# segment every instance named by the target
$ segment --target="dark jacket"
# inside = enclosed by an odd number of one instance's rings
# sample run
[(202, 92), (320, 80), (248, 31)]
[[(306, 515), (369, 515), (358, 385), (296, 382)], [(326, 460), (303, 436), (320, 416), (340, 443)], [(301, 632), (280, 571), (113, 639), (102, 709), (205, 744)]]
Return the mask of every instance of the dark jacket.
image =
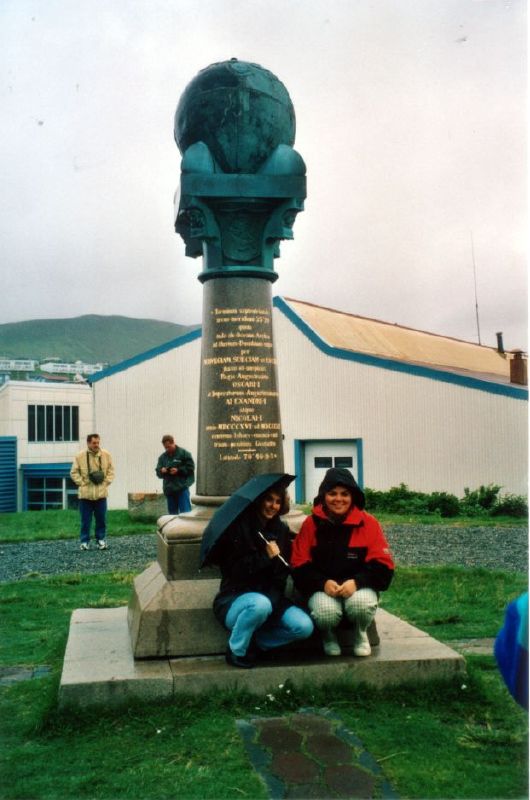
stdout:
[(294, 585), (306, 598), (317, 591), (323, 591), (326, 580), (331, 579), (341, 583), (353, 577), (358, 588), (370, 588), (378, 592), (387, 589), (393, 577), (394, 565), (387, 542), (379, 523), (372, 515), (353, 507), (341, 523), (332, 522), (326, 515), (322, 506), (318, 505), (313, 508), (312, 515), (305, 520), (293, 543), (291, 561)]
[(226, 616), (231, 604), (239, 595), (249, 592), (258, 592), (268, 597), (273, 607), (273, 615), (281, 616), (288, 607), (292, 605), (284, 596), (285, 588), (289, 570), (277, 557), (270, 559), (266, 552), (266, 544), (258, 534), (258, 530), (269, 540), (275, 540), (284, 559), (289, 562), (291, 547), (291, 534), (286, 524), (276, 517), (265, 528), (261, 525), (252, 509), (248, 514), (244, 514), (227, 529), (211, 553), (210, 560), (220, 566), (222, 578), (219, 592), (215, 598), (213, 607), (216, 618), (224, 625)]
[[(193, 459), (190, 453), (183, 448), (177, 447), (173, 455), (169, 455), (165, 450), (159, 457), (156, 468), (156, 473), (158, 477), (163, 479), (163, 491), (166, 496), (178, 493), (193, 483), (195, 478), (194, 473), (195, 467)], [(162, 474), (161, 470), (164, 466), (167, 470), (175, 466), (178, 470), (178, 473), (173, 475)]]

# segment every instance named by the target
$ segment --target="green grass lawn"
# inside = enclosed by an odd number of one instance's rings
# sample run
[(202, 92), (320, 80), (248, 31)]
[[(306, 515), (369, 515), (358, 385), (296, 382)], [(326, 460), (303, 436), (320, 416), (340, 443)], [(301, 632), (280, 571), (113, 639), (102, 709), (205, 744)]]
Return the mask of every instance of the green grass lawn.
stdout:
[[(336, 684), (298, 689), (286, 685), (271, 697), (217, 691), (201, 698), (181, 696), (172, 703), (136, 703), (112, 710), (102, 708), (89, 711), (57, 711), (56, 698), (71, 612), (76, 608), (121, 606), (128, 602), (133, 574), (115, 573), (103, 575), (67, 575), (0, 584), (0, 666), (48, 664), (52, 675), (0, 688), (1, 746), (3, 757), (0, 772), (1, 798), (24, 800), (69, 800), (75, 798), (200, 799), (266, 798), (266, 792), (250, 765), (234, 722), (239, 718), (276, 715), (306, 706), (331, 708), (357, 736), (379, 763), (401, 798), (521, 798), (527, 796), (527, 716), (507, 693), (492, 656), (468, 657), (468, 677), (450, 682), (378, 690)], [(495, 635), (503, 620), (506, 603), (525, 589), (526, 576), (455, 567), (401, 568), (382, 605), (443, 641)]]
[[(77, 539), (79, 534), (79, 515), (77, 511), (69, 510), (50, 510), (46, 511), (32, 511), (0, 514), (0, 543), (68, 539)], [(436, 524), (454, 527), (479, 526), (526, 526), (526, 520), (512, 517), (493, 517), (485, 515), (478, 517), (459, 517), (452, 519), (442, 518), (439, 514), (417, 515), (409, 515), (381, 513), (376, 516), (382, 524)], [(109, 510), (108, 515), (108, 536), (118, 536), (151, 533), (156, 530), (156, 523), (136, 521), (131, 519), (127, 510)], [(310, 505), (304, 508), (305, 513), (310, 513)]]
[[(0, 514), (0, 543), (69, 539), (79, 539), (80, 516), (78, 511), (70, 510), (48, 510), (46, 511), (31, 511)], [(153, 533), (156, 529), (156, 523), (135, 521), (131, 519), (127, 510), (111, 510), (107, 512), (108, 533), (109, 537), (149, 533)]]

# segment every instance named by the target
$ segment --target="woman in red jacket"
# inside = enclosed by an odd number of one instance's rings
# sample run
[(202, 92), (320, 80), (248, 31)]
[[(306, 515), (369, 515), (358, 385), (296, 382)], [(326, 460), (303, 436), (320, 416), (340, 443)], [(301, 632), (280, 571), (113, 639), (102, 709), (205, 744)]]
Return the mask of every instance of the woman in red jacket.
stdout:
[(336, 628), (344, 617), (355, 626), (354, 652), (355, 656), (368, 656), (371, 652), (367, 630), (377, 611), (379, 592), (387, 589), (393, 577), (394, 563), (381, 526), (375, 518), (364, 511), (365, 497), (348, 469), (332, 468), (327, 471), (314, 502), (311, 516), (306, 519), (294, 541), (291, 559), (294, 585), (306, 597), (313, 620), (321, 632), (324, 651), (329, 656), (341, 655), (341, 650), (336, 633)]

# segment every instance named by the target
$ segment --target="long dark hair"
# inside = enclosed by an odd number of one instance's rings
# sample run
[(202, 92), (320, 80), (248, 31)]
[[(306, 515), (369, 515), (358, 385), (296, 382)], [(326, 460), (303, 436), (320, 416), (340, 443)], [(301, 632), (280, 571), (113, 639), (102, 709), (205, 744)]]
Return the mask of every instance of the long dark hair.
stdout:
[(288, 493), (286, 488), (278, 485), (274, 485), (257, 497), (253, 504), (254, 507), (257, 513), (266, 495), (275, 494), (280, 497), (281, 505), (277, 517), (283, 516), (289, 512), (290, 508), (290, 502)]

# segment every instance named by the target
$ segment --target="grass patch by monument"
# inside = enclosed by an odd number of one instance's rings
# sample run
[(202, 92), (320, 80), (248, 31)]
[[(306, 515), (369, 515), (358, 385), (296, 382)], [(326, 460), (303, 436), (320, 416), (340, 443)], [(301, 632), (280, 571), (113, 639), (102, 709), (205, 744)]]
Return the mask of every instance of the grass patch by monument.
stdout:
[[(182, 697), (172, 705), (135, 703), (121, 709), (56, 712), (56, 698), (71, 611), (75, 608), (121, 606), (128, 602), (133, 575), (124, 572), (101, 575), (66, 575), (0, 584), (0, 667), (50, 665), (52, 675), (0, 688), (3, 764), (1, 768), (2, 797), (68, 800), (72, 798), (210, 798), (231, 800), (236, 797), (264, 798), (267, 794), (249, 764), (235, 725), (235, 719), (277, 715), (305, 706), (332, 708), (378, 761), (402, 798), (515, 798), (526, 796), (527, 715), (510, 699), (492, 657), (468, 657), (469, 676), (464, 681), (382, 690), (353, 690), (342, 684), (296, 689), (285, 684), (266, 697), (224, 692), (201, 697)], [(495, 635), (501, 624), (506, 603), (525, 589), (525, 575), (452, 567), (400, 568), (393, 586), (384, 599), (384, 607), (444, 641)]]
[[(79, 536), (79, 513), (74, 510), (49, 510), (2, 513), (0, 533), (0, 543), (10, 543), (70, 539), (77, 540)], [(528, 520), (511, 516), (491, 516), (487, 514), (472, 516), (460, 516), (448, 519), (436, 513), (425, 514), (404, 512), (400, 513), (378, 511), (374, 512), (381, 524), (434, 525), (441, 525), (459, 527), (526, 526)], [(154, 533), (156, 528), (155, 523), (131, 519), (128, 510), (108, 510), (108, 537)], [(304, 513), (310, 513), (311, 506), (303, 506)]]
[(441, 641), (453, 641), (458, 639), (494, 637), (502, 623), (506, 603), (528, 589), (526, 576), (512, 573), (495, 572), (482, 568), (467, 569), (456, 567), (398, 567), (390, 590), (382, 595), (382, 606), (388, 611), (402, 618)]
[[(0, 542), (7, 543), (71, 539), (77, 540), (79, 536), (80, 520), (78, 510), (47, 510), (45, 511), (34, 511), (3, 513), (0, 534)], [(127, 510), (109, 510), (107, 513), (108, 537), (153, 533), (156, 526), (152, 523), (139, 521), (131, 519)]]

